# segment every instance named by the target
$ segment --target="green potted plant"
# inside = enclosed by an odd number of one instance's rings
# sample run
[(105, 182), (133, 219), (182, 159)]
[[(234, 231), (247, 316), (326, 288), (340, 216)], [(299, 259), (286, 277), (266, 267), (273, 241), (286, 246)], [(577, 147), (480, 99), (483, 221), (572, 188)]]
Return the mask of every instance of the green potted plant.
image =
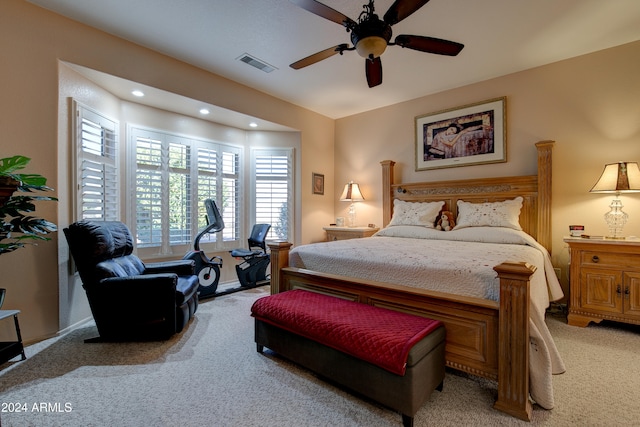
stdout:
[(44, 235), (57, 230), (57, 226), (53, 223), (41, 218), (34, 217), (30, 214), (36, 210), (34, 202), (43, 200), (56, 201), (58, 198), (33, 194), (39, 191), (50, 191), (54, 190), (46, 185), (46, 178), (37, 174), (26, 174), (16, 172), (25, 168), (31, 159), (26, 157), (17, 155), (12, 157), (0, 158), (0, 254), (11, 252), (23, 247), (32, 241), (43, 240), (51, 240)]

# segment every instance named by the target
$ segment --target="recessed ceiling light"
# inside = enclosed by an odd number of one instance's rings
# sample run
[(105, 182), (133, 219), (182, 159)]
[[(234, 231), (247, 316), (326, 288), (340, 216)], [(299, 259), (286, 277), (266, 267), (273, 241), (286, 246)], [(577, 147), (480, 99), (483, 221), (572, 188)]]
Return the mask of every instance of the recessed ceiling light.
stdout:
[(142, 91), (138, 90), (133, 90), (132, 93), (134, 96), (139, 97), (143, 97), (144, 95), (144, 93)]
[(254, 128), (258, 126), (257, 123), (253, 122), (252, 122), (248, 125), (253, 128)]
[(199, 110), (200, 114), (205, 115), (211, 114), (210, 113), (210, 111), (206, 108), (202, 108)]

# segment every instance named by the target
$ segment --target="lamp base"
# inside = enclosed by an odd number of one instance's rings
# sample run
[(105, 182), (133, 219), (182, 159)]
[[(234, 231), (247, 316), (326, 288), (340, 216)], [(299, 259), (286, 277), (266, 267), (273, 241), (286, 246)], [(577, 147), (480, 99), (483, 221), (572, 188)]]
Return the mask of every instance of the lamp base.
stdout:
[(623, 206), (622, 203), (617, 194), (616, 196), (612, 201), (610, 205), (610, 211), (605, 214), (604, 218), (608, 226), (610, 235), (605, 238), (607, 239), (618, 240), (622, 240), (626, 237), (621, 236), (622, 230), (628, 219), (628, 214), (622, 210)]
[(356, 225), (356, 211), (355, 204), (351, 202), (348, 213), (349, 221), (349, 227), (355, 227)]

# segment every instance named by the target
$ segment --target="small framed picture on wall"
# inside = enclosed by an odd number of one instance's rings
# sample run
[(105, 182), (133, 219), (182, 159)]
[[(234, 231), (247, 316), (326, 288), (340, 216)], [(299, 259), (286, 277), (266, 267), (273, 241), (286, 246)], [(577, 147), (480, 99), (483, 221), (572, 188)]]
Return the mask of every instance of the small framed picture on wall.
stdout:
[(324, 195), (324, 176), (323, 174), (315, 173), (316, 172), (312, 173), (312, 190), (313, 194)]

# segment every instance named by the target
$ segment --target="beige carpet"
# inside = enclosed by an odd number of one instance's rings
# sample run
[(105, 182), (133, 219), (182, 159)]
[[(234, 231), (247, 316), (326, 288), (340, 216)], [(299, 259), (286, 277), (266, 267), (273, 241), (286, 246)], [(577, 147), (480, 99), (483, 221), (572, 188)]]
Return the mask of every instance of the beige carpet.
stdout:
[[(248, 310), (256, 298), (267, 294), (268, 288), (264, 287), (204, 301), (186, 332), (166, 342), (110, 344), (84, 344), (83, 340), (96, 335), (95, 327), (88, 325), (61, 337), (28, 347), (25, 362), (13, 361), (0, 367), (0, 415), (2, 427), (44, 426), (343, 426), (401, 426), (401, 416), (369, 401), (364, 401), (318, 379), (308, 372), (270, 354), (258, 355), (253, 340), (253, 323)], [(567, 373), (554, 377), (556, 407), (551, 412), (535, 407), (533, 423), (522, 422), (492, 409), (496, 388), (492, 382), (447, 371), (443, 393), (436, 392), (416, 415), (415, 426), (640, 426), (640, 327), (619, 325), (593, 326), (584, 328), (569, 327), (561, 317), (550, 316), (547, 321), (567, 367)]]

